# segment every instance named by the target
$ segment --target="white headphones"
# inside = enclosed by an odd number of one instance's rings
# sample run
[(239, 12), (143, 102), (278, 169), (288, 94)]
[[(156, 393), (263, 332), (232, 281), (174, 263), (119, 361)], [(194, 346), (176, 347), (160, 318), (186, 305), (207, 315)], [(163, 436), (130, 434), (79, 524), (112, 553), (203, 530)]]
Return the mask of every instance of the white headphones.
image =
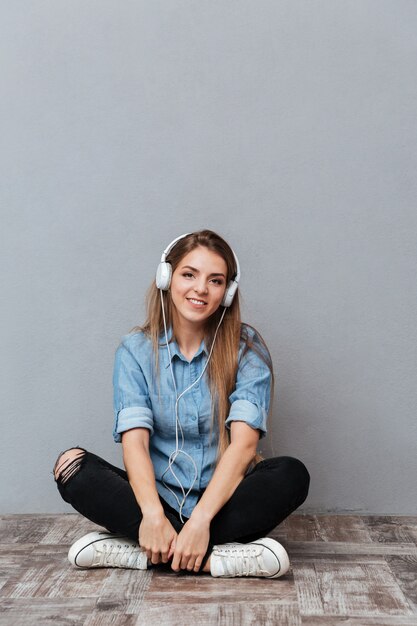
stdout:
[[(173, 240), (162, 253), (161, 260), (158, 266), (156, 276), (156, 287), (163, 291), (168, 291), (171, 282), (172, 272), (172, 267), (170, 263), (166, 262), (166, 257), (178, 241), (190, 234), (186, 233)], [(236, 265), (236, 276), (230, 280), (223, 297), (221, 304), (221, 306), (230, 307), (233, 301), (234, 296), (237, 290), (240, 278), (240, 267), (238, 258), (232, 249)]]

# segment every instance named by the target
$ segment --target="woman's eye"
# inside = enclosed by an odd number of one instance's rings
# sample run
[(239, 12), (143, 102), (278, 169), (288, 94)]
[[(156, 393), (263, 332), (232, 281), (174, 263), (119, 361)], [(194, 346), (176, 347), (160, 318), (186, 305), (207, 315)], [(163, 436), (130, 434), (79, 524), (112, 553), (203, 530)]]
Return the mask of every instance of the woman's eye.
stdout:
[(213, 279), (213, 281), (211, 281), (219, 285), (222, 285), (223, 283), (222, 279)]
[(192, 273), (188, 272), (187, 272), (182, 275), (185, 277), (192, 277), (193, 275)]

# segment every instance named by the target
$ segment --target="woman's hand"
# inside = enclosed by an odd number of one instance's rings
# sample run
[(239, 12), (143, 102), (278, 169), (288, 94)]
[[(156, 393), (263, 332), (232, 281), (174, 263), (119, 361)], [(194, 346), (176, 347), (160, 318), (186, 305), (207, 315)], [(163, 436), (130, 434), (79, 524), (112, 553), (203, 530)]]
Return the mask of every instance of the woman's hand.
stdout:
[(174, 554), (171, 567), (175, 571), (182, 569), (198, 572), (200, 568), (208, 547), (210, 531), (210, 525), (209, 521), (205, 521), (191, 517), (185, 524), (177, 537)]
[(154, 514), (144, 514), (142, 521), (139, 527), (139, 544), (146, 552), (148, 558), (154, 564), (167, 562), (174, 552), (177, 537), (177, 533), (163, 512)]

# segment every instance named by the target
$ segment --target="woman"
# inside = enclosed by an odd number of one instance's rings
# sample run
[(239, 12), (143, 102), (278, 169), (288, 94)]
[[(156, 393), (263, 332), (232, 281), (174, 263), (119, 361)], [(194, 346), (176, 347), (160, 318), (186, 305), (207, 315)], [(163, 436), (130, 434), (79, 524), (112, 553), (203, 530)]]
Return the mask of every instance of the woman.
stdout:
[(273, 378), (272, 364), (268, 350), (260, 335), (252, 327), (241, 323), (238, 287), (240, 272), (238, 259), (228, 244), (212, 231), (205, 230), (177, 237), (165, 250), (148, 297), (148, 319), (143, 327), (136, 327), (122, 341), (116, 352), (114, 375), (115, 442), (122, 442), (124, 471), (81, 448), (73, 448), (61, 454), (53, 470), (61, 496), (87, 518), (106, 528), (109, 532), (93, 532), (79, 539), (69, 550), (69, 562), (78, 567), (126, 567), (145, 569), (150, 565), (170, 562), (174, 571), (206, 572), (216, 576), (253, 576), (276, 578), (285, 574), (289, 566), (288, 556), (282, 545), (266, 535), (305, 501), (311, 477), (302, 462), (292, 457), (280, 457), (263, 460), (256, 454), (259, 438), (265, 435)]

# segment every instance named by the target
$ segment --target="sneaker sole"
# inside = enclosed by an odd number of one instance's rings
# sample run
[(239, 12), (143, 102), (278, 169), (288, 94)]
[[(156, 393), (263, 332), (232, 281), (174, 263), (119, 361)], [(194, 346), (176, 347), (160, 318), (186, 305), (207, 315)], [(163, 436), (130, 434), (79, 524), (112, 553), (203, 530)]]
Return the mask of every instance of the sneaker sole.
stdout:
[(279, 567), (278, 571), (274, 574), (270, 576), (266, 576), (265, 578), (277, 578), (284, 575), (288, 571), (290, 564), (288, 555), (284, 547), (278, 542), (271, 538), (267, 537), (251, 542), (253, 544), (258, 544), (263, 546), (271, 551), (274, 555), (278, 561)]

